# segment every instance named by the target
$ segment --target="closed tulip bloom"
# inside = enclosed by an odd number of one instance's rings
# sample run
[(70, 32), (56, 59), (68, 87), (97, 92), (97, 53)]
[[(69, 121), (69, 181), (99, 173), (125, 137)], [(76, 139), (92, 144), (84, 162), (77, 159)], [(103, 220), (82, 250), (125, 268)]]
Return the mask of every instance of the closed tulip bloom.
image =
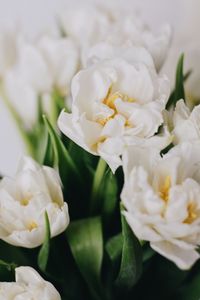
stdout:
[[(51, 100), (52, 94), (55, 90), (62, 97), (68, 97), (69, 95), (71, 80), (77, 71), (79, 62), (79, 55), (78, 48), (72, 40), (68, 38), (64, 38), (45, 34), (47, 35), (42, 35), (34, 41), (30, 40), (23, 36), (16, 36), (16, 59), (14, 64), (3, 74), (3, 83), (4, 93), (27, 127), (30, 128), (34, 124), (37, 119), (38, 109), (38, 102), (40, 98), (42, 110), (50, 114), (51, 108)], [(23, 114), (25, 110), (27, 114)]]

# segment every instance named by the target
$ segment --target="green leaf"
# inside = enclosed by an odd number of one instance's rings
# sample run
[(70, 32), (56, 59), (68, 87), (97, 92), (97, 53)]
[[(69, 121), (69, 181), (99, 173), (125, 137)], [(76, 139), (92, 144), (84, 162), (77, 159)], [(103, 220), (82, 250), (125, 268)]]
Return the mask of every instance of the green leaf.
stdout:
[(116, 178), (110, 170), (107, 171), (104, 177), (102, 190), (103, 196), (102, 194), (103, 210), (103, 218), (107, 226), (109, 224), (115, 211), (117, 207), (118, 199), (118, 187)]
[(97, 213), (98, 209), (98, 203), (102, 181), (103, 178), (105, 173), (106, 167), (107, 167), (106, 163), (103, 159), (99, 158), (99, 162), (98, 162), (96, 170), (94, 174), (92, 188), (91, 192), (90, 207), (90, 212), (93, 213)]
[(15, 269), (17, 266), (17, 264), (13, 263), (9, 263), (2, 260), (0, 260), (0, 281), (13, 281), (15, 276)]
[(111, 261), (114, 266), (115, 264), (115, 262), (118, 261), (119, 258), (121, 258), (122, 249), (123, 245), (123, 237), (121, 233), (117, 235), (108, 240), (105, 247)]
[(79, 170), (83, 176), (87, 173), (86, 172), (93, 176), (94, 174), (95, 169), (97, 160), (98, 160), (98, 157), (86, 151), (82, 148), (72, 141), (70, 139), (70, 142), (68, 148), (69, 153), (72, 158), (76, 164), (77, 165), (79, 166)]
[[(183, 73), (184, 55), (183, 53), (179, 58), (176, 71), (176, 76), (175, 89), (173, 93), (171, 95), (167, 103), (166, 108), (167, 109), (169, 109), (172, 105), (175, 107), (178, 100), (183, 99), (185, 100), (184, 81), (185, 79)], [(189, 77), (190, 73), (187, 73), (185, 77), (186, 77), (186, 80)]]
[(197, 275), (192, 278), (192, 280), (188, 281), (190, 282), (184, 281), (182, 287), (177, 290), (176, 291), (175, 295), (177, 295), (173, 298), (183, 300), (199, 300), (200, 298), (200, 274), (198, 273)]
[(184, 54), (182, 54), (178, 62), (176, 74), (176, 84), (174, 100), (176, 102), (181, 99), (185, 99), (184, 84), (183, 66), (184, 62)]
[(53, 150), (51, 142), (51, 139), (49, 134), (47, 131), (46, 144), (45, 150), (44, 152), (42, 164), (46, 166), (48, 166), (53, 167), (54, 163)]
[(45, 212), (45, 218), (46, 232), (44, 242), (42, 246), (38, 255), (38, 265), (40, 269), (44, 272), (46, 271), (46, 269), (48, 261), (50, 249), (50, 245), (51, 233), (49, 220), (47, 212)]
[(44, 153), (46, 150), (46, 146), (47, 142), (48, 134), (47, 130), (44, 124), (44, 122), (40, 123), (39, 122), (32, 127), (32, 131), (29, 133), (29, 137), (34, 147), (34, 158), (41, 164), (43, 163), (44, 157)]
[(51, 104), (50, 110), (50, 114), (49, 118), (50, 118), (52, 124), (55, 125), (57, 122), (58, 117), (62, 109), (65, 108), (66, 110), (65, 103), (65, 97), (61, 95), (61, 93), (56, 89), (54, 89), (51, 95), (51, 100), (50, 104)]
[(172, 144), (171, 142), (168, 146), (163, 149), (160, 153), (161, 156), (163, 156), (170, 151), (170, 148), (171, 150), (174, 146), (173, 142)]
[(3, 267), (5, 267), (9, 272), (10, 270), (10, 272), (14, 270), (12, 269), (14, 269), (18, 266), (14, 263), (9, 263), (2, 260), (0, 260), (0, 268)]
[(74, 174), (80, 179), (79, 174), (76, 167), (67, 150), (61, 140), (58, 134), (56, 133), (51, 124), (48, 120), (46, 116), (43, 116), (46, 127), (49, 133), (50, 138), (54, 156), (54, 166), (57, 166), (59, 170), (60, 176), (63, 183), (63, 184), (68, 181), (66, 180)]
[(149, 243), (145, 243), (142, 247), (143, 253), (143, 262), (146, 262), (150, 259), (155, 255), (155, 251), (150, 247)]
[(122, 226), (123, 244), (122, 251), (121, 264), (119, 273), (115, 283), (117, 287), (124, 290), (128, 290), (132, 288), (140, 277), (142, 270), (142, 250), (141, 246), (139, 242), (136, 238), (132, 231), (129, 227), (121, 211)]
[(103, 240), (101, 218), (99, 217), (90, 218), (71, 222), (66, 232), (67, 233), (67, 237), (71, 251), (78, 267), (89, 288), (91, 293), (95, 299), (102, 299), (101, 296), (102, 291), (101, 284), (101, 269), (103, 257)]

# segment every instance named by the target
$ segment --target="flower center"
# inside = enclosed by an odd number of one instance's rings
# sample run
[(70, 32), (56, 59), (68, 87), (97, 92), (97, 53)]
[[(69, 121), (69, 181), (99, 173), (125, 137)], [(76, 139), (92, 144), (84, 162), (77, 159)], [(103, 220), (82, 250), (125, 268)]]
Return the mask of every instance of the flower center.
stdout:
[(31, 221), (28, 225), (27, 227), (29, 231), (33, 231), (31, 230), (38, 228), (38, 226), (36, 222), (35, 221)]
[(29, 204), (30, 198), (28, 197), (24, 198), (23, 198), (20, 200), (20, 204), (23, 206), (27, 206)]
[(27, 193), (22, 193), (20, 198), (19, 201), (22, 206), (27, 206), (33, 197), (33, 194), (29, 192), (25, 192)]
[[(119, 92), (116, 92), (112, 93), (112, 87), (111, 85), (106, 96), (103, 100), (102, 103), (104, 104), (113, 110), (113, 111), (112, 115), (106, 118), (100, 118), (96, 121), (103, 126), (110, 120), (114, 118), (118, 113), (115, 103), (115, 102), (117, 99), (121, 99), (123, 102), (127, 102), (131, 103), (135, 102), (135, 99), (128, 96)], [(125, 126), (131, 127), (131, 125), (127, 118), (126, 119)]]
[(197, 205), (194, 201), (190, 201), (187, 207), (188, 215), (186, 219), (185, 219), (183, 223), (190, 224), (197, 219), (198, 215), (197, 214)]
[(169, 193), (171, 186), (171, 178), (168, 174), (165, 179), (163, 185), (161, 185), (159, 193), (159, 195), (162, 199), (163, 200), (167, 203), (169, 199)]
[[(166, 209), (169, 199), (169, 194), (171, 186), (171, 178), (170, 176), (166, 176), (166, 177), (163, 184), (162, 184), (160, 188), (159, 193), (160, 198), (164, 201), (166, 205), (165, 206), (163, 215), (165, 213)], [(197, 204), (193, 201), (189, 201), (187, 208), (187, 212), (188, 214), (183, 223), (188, 224), (190, 224), (197, 219), (198, 216), (197, 211)]]

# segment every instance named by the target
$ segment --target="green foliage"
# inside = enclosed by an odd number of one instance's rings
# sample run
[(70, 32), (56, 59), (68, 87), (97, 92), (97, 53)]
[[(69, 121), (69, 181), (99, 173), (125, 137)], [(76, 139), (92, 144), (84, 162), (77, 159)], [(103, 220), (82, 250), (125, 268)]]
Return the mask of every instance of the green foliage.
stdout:
[[(49, 121), (46, 116), (43, 116), (46, 128), (47, 128), (51, 142), (51, 144), (53, 151), (53, 160), (52, 164), (54, 167), (58, 167), (59, 172), (63, 183), (67, 182), (68, 178), (74, 175), (79, 178), (79, 174), (75, 164), (74, 163), (68, 151), (62, 142), (60, 138)], [(47, 143), (47, 150), (45, 155), (45, 159), (48, 155), (49, 158), (49, 154), (47, 154), (48, 151), (48, 147), (49, 143)]]
[(40, 269), (44, 272), (46, 271), (46, 269), (48, 261), (50, 249), (50, 245), (51, 233), (49, 220), (47, 212), (45, 212), (45, 224), (46, 230), (44, 242), (42, 246), (38, 255), (38, 265)]
[(184, 80), (188, 78), (189, 74), (188, 73), (184, 79), (184, 75), (183, 72), (184, 58), (184, 54), (182, 54), (179, 59), (178, 62), (176, 72), (175, 90), (172, 93), (170, 97), (166, 106), (166, 109), (168, 109), (172, 106), (174, 106), (175, 107), (178, 100), (183, 99), (185, 100), (184, 82)]
[(100, 194), (102, 180), (105, 173), (106, 167), (106, 162), (102, 159), (100, 158), (96, 169), (94, 173), (92, 186), (90, 204), (90, 212), (93, 213), (97, 213), (98, 211), (98, 202)]
[(121, 289), (126, 290), (124, 291), (131, 289), (136, 283), (141, 275), (142, 269), (142, 251), (141, 246), (139, 242), (134, 235), (132, 231), (126, 221), (123, 215), (121, 216), (122, 222), (122, 227), (123, 243), (120, 270), (116, 280), (116, 286), (117, 286)]
[(13, 280), (14, 276), (15, 267), (16, 269), (17, 265), (14, 263), (9, 263), (2, 260), (0, 260), (0, 281), (7, 281), (5, 280), (9, 281)]
[(106, 229), (108, 230), (111, 223), (114, 215), (118, 206), (118, 189), (117, 180), (116, 178), (111, 171), (112, 170), (108, 170), (104, 176), (101, 188), (101, 194), (102, 212), (103, 220), (105, 224), (107, 227)]
[(113, 265), (114, 266), (121, 256), (123, 243), (123, 237), (121, 233), (117, 235), (112, 237), (113, 238), (109, 239), (106, 245), (106, 250)]
[(74, 258), (79, 269), (89, 288), (94, 299), (101, 299), (102, 294), (101, 279), (101, 271), (103, 256), (103, 239), (101, 219), (100, 217), (96, 217), (92, 218), (89, 218), (72, 222), (71, 223), (66, 232), (68, 241)]

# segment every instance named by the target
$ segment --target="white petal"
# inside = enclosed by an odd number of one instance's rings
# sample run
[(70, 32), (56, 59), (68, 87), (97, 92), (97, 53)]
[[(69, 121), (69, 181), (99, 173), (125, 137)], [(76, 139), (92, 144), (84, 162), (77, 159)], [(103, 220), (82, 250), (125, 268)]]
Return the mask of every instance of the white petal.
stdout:
[(199, 255), (197, 251), (195, 249), (191, 250), (186, 250), (175, 245), (167, 241), (163, 241), (161, 242), (150, 242), (151, 246), (154, 250), (168, 259), (174, 262), (180, 269), (185, 270), (186, 270), (192, 267), (193, 264), (199, 259)]

